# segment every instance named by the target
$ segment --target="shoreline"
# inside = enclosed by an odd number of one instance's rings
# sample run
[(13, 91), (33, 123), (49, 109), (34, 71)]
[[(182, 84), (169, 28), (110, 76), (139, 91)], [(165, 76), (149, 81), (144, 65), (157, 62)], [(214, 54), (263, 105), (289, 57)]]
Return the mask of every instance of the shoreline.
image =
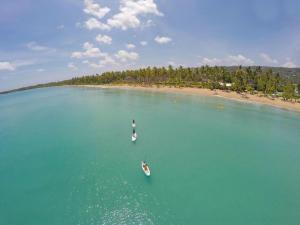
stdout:
[(251, 103), (255, 103), (272, 106), (277, 108), (286, 109), (286, 110), (300, 112), (300, 103), (286, 101), (276, 98), (272, 99), (264, 96), (253, 95), (249, 94), (240, 94), (233, 91), (213, 90), (201, 88), (194, 88), (184, 87), (180, 88), (174, 87), (167, 87), (163, 86), (161, 87), (149, 86), (129, 85), (125, 84), (123, 85), (68, 85), (66, 86), (75, 87), (97, 88), (110, 89), (114, 89), (135, 90), (152, 91), (168, 93), (179, 93), (197, 95), (207, 96), (211, 96), (229, 99), (242, 102)]

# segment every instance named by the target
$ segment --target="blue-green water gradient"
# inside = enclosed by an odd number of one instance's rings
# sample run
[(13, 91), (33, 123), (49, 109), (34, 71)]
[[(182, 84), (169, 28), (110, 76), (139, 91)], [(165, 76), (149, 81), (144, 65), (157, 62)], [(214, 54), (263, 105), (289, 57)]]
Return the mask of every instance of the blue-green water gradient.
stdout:
[[(217, 225), (298, 225), (300, 220), (300, 114), (262, 105), (244, 103), (213, 97), (161, 93), (144, 91), (62, 87), (39, 89), (9, 94), (0, 96), (0, 225), (44, 224), (48, 225), (87, 224), (192, 224)], [(139, 138), (135, 144), (131, 142), (131, 119), (136, 119)], [(140, 166), (140, 160), (147, 160), (151, 169), (151, 177), (147, 178), (143, 173)]]

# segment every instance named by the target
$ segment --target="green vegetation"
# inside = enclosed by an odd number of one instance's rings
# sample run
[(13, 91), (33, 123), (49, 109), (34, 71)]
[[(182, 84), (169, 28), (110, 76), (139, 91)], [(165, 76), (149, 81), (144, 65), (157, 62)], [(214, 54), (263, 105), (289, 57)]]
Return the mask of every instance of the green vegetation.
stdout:
[(184, 68), (182, 67), (174, 68), (170, 66), (166, 68), (164, 67), (159, 68), (155, 67), (151, 68), (150, 67), (136, 70), (133, 70), (106, 72), (101, 75), (98, 74), (80, 77), (76, 77), (72, 79), (59, 82), (44, 84), (13, 90), (14, 91), (51, 86), (70, 85), (90, 85), (113, 84), (134, 84), (147, 86), (152, 85), (158, 86), (187, 87), (218, 89), (239, 92), (237, 93), (246, 92), (251, 94), (260, 93), (274, 97), (282, 97), (286, 100), (296, 99), (299, 98), (300, 91), (297, 91), (300, 87), (295, 84), (295, 76), (287, 76), (273, 71), (280, 71), (285, 69), (283, 68), (241, 67), (213, 67), (205, 66), (193, 68)]
[(51, 87), (56, 86), (60, 86), (64, 85), (64, 81), (62, 82), (53, 82), (42, 84), (40, 84), (29, 86), (24, 87), (10, 90), (6, 91), (0, 92), (0, 94), (4, 94), (20, 91), (24, 91), (32, 89), (40, 88)]
[(194, 68), (184, 68), (182, 67), (174, 68), (170, 66), (167, 68), (164, 67), (160, 68), (155, 67), (136, 70), (129, 70), (117, 72), (106, 72), (101, 75), (96, 75), (73, 78), (60, 83), (71, 85), (98, 84), (127, 84), (150, 85), (158, 85), (180, 87), (191, 87), (215, 89), (228, 90), (239, 92), (247, 92), (251, 94), (256, 92), (260, 92), (266, 95), (281, 96), (286, 100), (294, 99), (299, 97), (296, 93), (296, 87), (291, 80), (279, 75), (279, 73), (274, 73), (272, 69), (263, 69), (260, 67), (238, 67), (234, 70), (230, 70), (225, 67), (212, 67), (206, 66)]
[(293, 99), (295, 96), (295, 87), (291, 81), (289, 81), (283, 88), (283, 95), (282, 95), (285, 100), (289, 99)]

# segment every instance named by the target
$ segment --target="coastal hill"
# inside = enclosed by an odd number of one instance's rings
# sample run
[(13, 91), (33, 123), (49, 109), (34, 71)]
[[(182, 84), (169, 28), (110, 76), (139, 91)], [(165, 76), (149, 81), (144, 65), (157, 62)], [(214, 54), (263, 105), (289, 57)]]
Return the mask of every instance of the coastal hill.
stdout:
[(153, 85), (157, 85), (179, 87), (186, 87), (203, 88), (227, 90), (234, 91), (239, 93), (246, 92), (253, 94), (260, 93), (274, 97), (279, 97), (286, 100), (293, 99), (299, 99), (300, 87), (300, 68), (261, 67), (260, 66), (252, 67), (233, 66), (231, 67), (212, 67), (208, 66), (196, 67), (170, 67), (156, 67), (133, 70), (107, 72), (100, 74), (77, 77), (67, 80), (36, 85), (25, 87), (3, 92), (1, 94), (17, 91), (46, 87), (68, 85), (92, 85), (115, 84)]
[[(273, 73), (278, 73), (281, 77), (289, 79), (294, 83), (300, 83), (300, 68), (295, 68), (277, 67), (268, 67), (265, 66), (261, 67), (263, 71), (268, 71), (266, 70), (272, 69)], [(232, 72), (236, 70), (239, 67), (235, 66), (231, 66), (233, 67), (224, 67), (226, 68), (230, 71)], [(249, 67), (252, 69), (253, 69), (257, 68), (254, 66)]]

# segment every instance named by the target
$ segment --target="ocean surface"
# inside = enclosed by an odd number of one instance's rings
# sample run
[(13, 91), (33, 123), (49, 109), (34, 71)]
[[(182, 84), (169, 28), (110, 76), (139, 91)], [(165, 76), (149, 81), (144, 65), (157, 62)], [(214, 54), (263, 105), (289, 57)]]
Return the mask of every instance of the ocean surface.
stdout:
[[(234, 225), (300, 225), (300, 114), (262, 105), (245, 103), (213, 97), (128, 90), (86, 88), (56, 87), (0, 95), (0, 225), (85, 225), (108, 224), (149, 224)], [(136, 119), (138, 138), (136, 143), (131, 142), (131, 120)], [(151, 177), (147, 177), (143, 174), (140, 164), (141, 160), (146, 160), (151, 167)]]

